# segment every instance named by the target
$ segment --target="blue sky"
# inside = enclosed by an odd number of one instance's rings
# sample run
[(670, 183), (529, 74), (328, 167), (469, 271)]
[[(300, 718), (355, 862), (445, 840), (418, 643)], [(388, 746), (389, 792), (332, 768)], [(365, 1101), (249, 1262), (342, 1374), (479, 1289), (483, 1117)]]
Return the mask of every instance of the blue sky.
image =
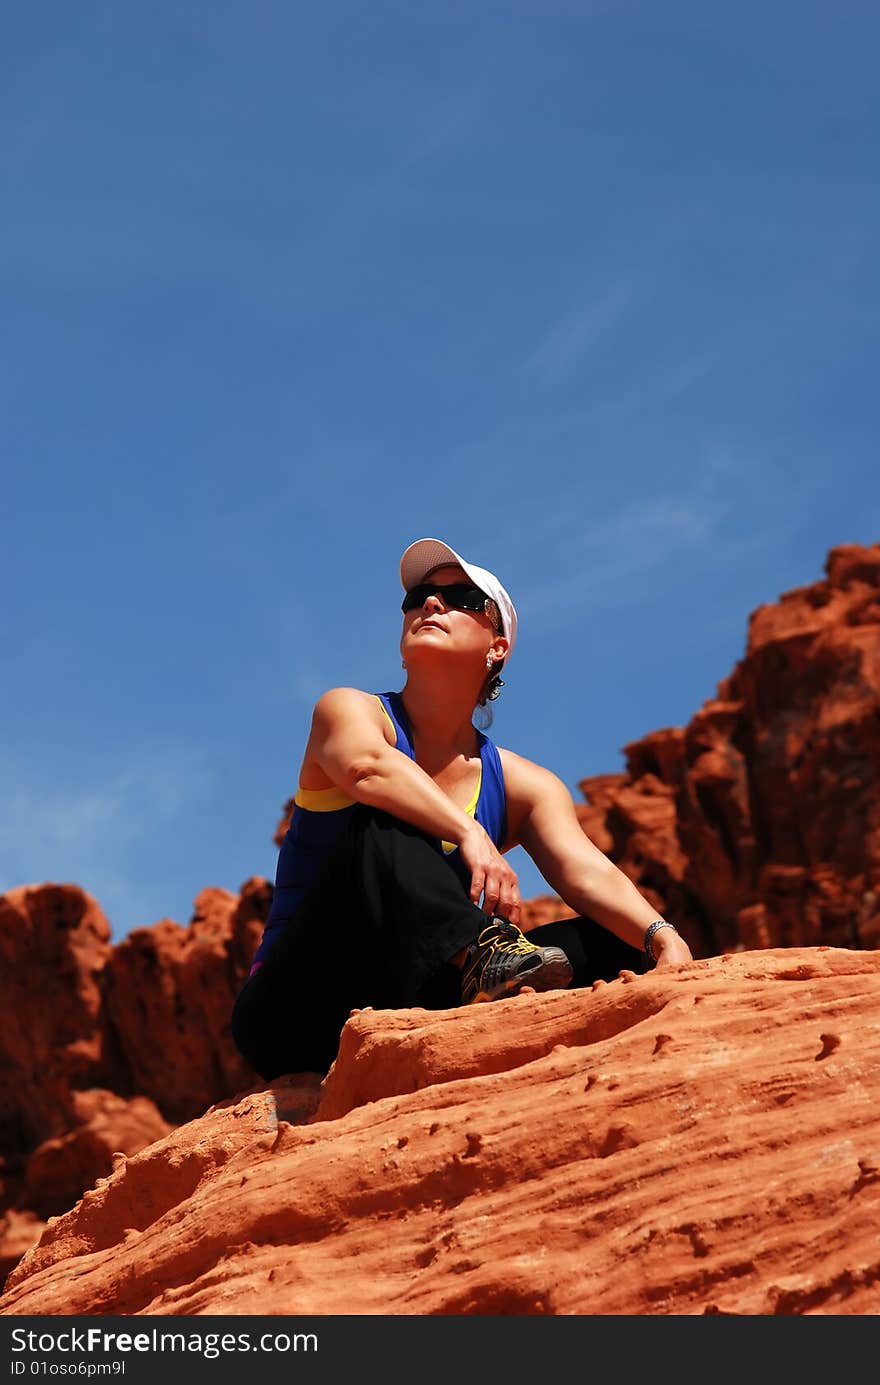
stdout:
[[(101, 4), (19, 6), (6, 17), (0, 89), (2, 351), (0, 425), (3, 511), (0, 712), (0, 886), (73, 881), (96, 895), (117, 937), (166, 916), (188, 923), (197, 891), (275, 874), (274, 829), (295, 781), (315, 697), (338, 683), (378, 690), (401, 687), (398, 555), (416, 537), (436, 535), (501, 576), (519, 609), (520, 633), (490, 734), (567, 781), (623, 768), (622, 746), (659, 726), (684, 725), (744, 652), (749, 612), (820, 576), (830, 546), (880, 540), (878, 468), (878, 9), (869, 3), (485, 3)], [(519, 849), (514, 856), (525, 897), (547, 888)]]

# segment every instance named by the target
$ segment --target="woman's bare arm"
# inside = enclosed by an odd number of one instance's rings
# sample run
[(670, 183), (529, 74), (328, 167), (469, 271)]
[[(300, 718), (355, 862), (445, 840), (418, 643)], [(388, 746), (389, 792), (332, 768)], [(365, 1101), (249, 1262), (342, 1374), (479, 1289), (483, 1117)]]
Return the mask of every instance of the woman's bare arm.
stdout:
[(330, 780), (352, 798), (395, 815), (431, 835), (457, 844), (471, 875), (470, 899), (489, 913), (498, 912), (518, 924), (521, 904), (516, 874), (481, 825), (460, 808), (418, 764), (386, 741), (376, 699), (358, 689), (341, 687), (325, 691), (315, 705), (306, 756), (318, 764)]
[[(647, 928), (659, 917), (656, 910), (629, 879), (585, 834), (576, 815), (571, 795), (563, 781), (550, 771), (506, 750), (502, 757), (517, 839), (535, 862), (545, 879), (571, 909), (592, 918), (631, 946), (642, 949)], [(673, 927), (656, 930), (651, 941), (658, 968), (693, 959), (689, 946)]]

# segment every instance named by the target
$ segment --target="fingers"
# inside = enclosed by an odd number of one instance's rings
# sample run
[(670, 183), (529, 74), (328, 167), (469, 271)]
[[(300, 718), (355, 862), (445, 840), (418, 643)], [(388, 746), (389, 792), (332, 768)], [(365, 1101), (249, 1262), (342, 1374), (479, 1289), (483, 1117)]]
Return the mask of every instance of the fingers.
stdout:
[(499, 898), (498, 912), (519, 927), (521, 912), (521, 902), (517, 880), (514, 875), (512, 880), (502, 885)]
[(469, 839), (461, 847), (471, 870), (470, 901), (489, 915), (498, 914), (518, 925), (521, 913), (521, 901), (517, 875), (483, 830), (476, 841)]
[(521, 902), (516, 874), (504, 862), (500, 867), (494, 869), (490, 867), (485, 873), (483, 910), (489, 914), (498, 914), (518, 925)]
[(494, 914), (497, 909), (499, 894), (499, 889), (497, 875), (490, 867), (486, 872), (482, 908), (488, 914)]
[(472, 873), (472, 879), (470, 891), (470, 898), (473, 903), (479, 907), (484, 888), (486, 881), (486, 870), (482, 867), (475, 867)]

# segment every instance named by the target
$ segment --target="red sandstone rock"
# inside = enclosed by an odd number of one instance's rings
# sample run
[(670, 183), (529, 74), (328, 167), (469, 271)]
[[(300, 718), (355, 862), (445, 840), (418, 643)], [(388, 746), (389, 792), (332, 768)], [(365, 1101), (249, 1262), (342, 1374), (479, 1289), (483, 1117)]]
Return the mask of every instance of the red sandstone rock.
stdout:
[(229, 1028), (232, 1000), (247, 973), (271, 899), (270, 883), (255, 876), (244, 884), (239, 897), (215, 889), (201, 892), (188, 930), (166, 919), (152, 929), (140, 929), (115, 948), (110, 943), (110, 926), (95, 900), (75, 885), (21, 887), (0, 897), (0, 1216), (0, 1267), (13, 1265), (38, 1217), (67, 1210), (97, 1178), (110, 1172), (113, 1152), (134, 1153), (210, 1104), (250, 1085), (256, 1076), (235, 1051)]
[[(109, 924), (94, 899), (74, 884), (16, 888), (0, 898), (0, 1209), (46, 1214), (46, 1210), (32, 1201), (28, 1209), (20, 1204), (28, 1160), (36, 1148), (64, 1136), (80, 1122), (76, 1092), (96, 1085), (109, 1086), (119, 1081), (112, 1038), (107, 1029), (101, 989), (103, 971), (111, 952)], [(0, 1225), (0, 1261), (8, 1263), (21, 1243), (22, 1218), (13, 1218)], [(71, 1188), (69, 1182), (63, 1198), (49, 1198), (49, 1205), (70, 1206), (71, 1197), (79, 1196), (87, 1182)]]
[(46, 1223), (29, 1210), (20, 1211), (10, 1208), (0, 1218), (0, 1280), (2, 1282), (26, 1252), (38, 1244)]
[(360, 1011), (347, 1024), (337, 1062), (318, 1092), (291, 1079), (220, 1106), (124, 1162), (64, 1216), (54, 1220), (8, 1278), (1, 1314), (236, 1314), (875, 1315), (880, 1309), (880, 1027), (880, 953), (819, 947), (742, 952), (577, 991), (553, 992), (449, 1011)]
[(20, 1154), (43, 1139), (67, 1130), (74, 1115), (72, 1089), (98, 1084), (112, 1067), (102, 1009), (101, 976), (111, 952), (109, 924), (96, 901), (74, 884), (14, 888), (0, 898), (0, 1125), (3, 1154)]
[(827, 943), (838, 946), (874, 948), (880, 945), (880, 546), (844, 545), (828, 553), (825, 580), (785, 593), (776, 604), (761, 606), (751, 616), (746, 656), (683, 730), (657, 731), (626, 747), (627, 773), (582, 780), (580, 787), (588, 802), (578, 813), (586, 831), (633, 879), (658, 908), (679, 925), (697, 957), (734, 949)]
[(92, 1089), (73, 1094), (77, 1124), (63, 1135), (44, 1141), (29, 1157), (25, 1171), (23, 1201), (27, 1207), (37, 1209), (42, 1216), (55, 1215), (65, 1211), (100, 1177), (109, 1176), (114, 1166), (114, 1158), (136, 1153), (168, 1133), (172, 1127), (163, 1118), (153, 1102), (143, 1096), (125, 1099), (105, 1090)]
[(114, 950), (107, 967), (105, 993), (108, 1015), (123, 1055), (133, 1089), (151, 1097), (173, 1123), (189, 1118), (212, 1102), (246, 1085), (254, 1076), (233, 1045), (229, 1025), (233, 999), (244, 980), (260, 936), (271, 893), (266, 882), (255, 877), (244, 884), (240, 898), (221, 889), (205, 889), (197, 896), (193, 918), (186, 929), (170, 920), (132, 931)]
[(557, 896), (550, 894), (535, 897), (523, 901), (520, 927), (526, 931), (536, 928), (550, 922), (566, 918), (576, 917), (576, 911), (568, 906)]

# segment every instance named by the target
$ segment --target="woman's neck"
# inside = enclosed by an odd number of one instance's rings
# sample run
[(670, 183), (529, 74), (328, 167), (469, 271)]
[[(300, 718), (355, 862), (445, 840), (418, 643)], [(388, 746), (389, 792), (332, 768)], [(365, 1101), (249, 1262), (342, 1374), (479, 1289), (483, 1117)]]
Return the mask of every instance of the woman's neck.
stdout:
[(457, 755), (473, 756), (478, 748), (477, 732), (472, 722), (474, 702), (472, 690), (462, 690), (458, 693), (447, 685), (439, 686), (435, 680), (420, 680), (410, 671), (401, 695), (414, 740), (418, 742), (420, 748), (429, 749), (432, 758), (453, 758)]

